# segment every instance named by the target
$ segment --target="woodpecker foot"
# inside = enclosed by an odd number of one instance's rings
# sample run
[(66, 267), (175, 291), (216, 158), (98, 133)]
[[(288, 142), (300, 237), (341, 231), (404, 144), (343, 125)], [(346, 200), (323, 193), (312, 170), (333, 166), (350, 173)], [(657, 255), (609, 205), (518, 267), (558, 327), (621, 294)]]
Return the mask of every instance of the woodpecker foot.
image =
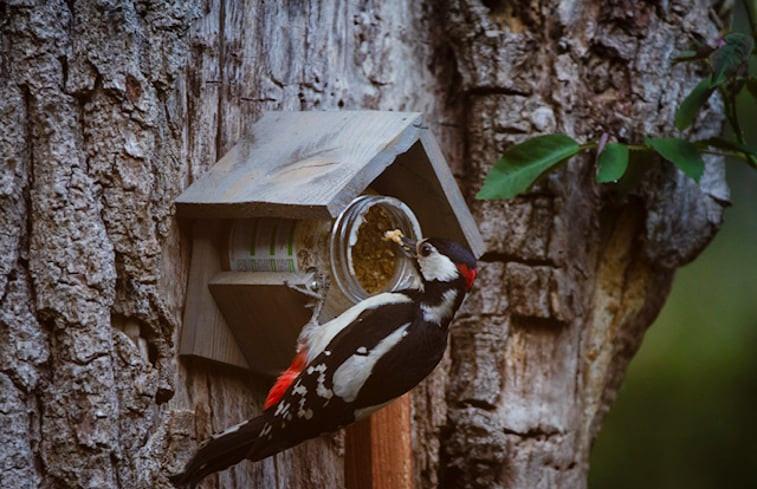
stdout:
[[(315, 301), (325, 301), (325, 299), (330, 283), (328, 275), (317, 270), (312, 270), (306, 280), (304, 285), (293, 284), (285, 280), (284, 283), (287, 287), (293, 290), (309, 297)], [(313, 305), (309, 303), (308, 307), (313, 307)]]
[[(319, 290), (315, 287), (304, 285), (292, 284), (285, 280), (284, 284), (290, 289), (297, 292), (302, 294), (316, 301), (324, 300), (326, 296), (316, 291)], [(310, 304), (307, 306), (310, 307)]]
[(330, 285), (330, 281), (327, 274), (317, 270), (313, 270), (305, 285), (300, 285), (292, 284), (287, 281), (284, 282), (287, 287), (304, 295), (312, 299), (305, 306), (313, 311), (310, 319), (307, 324), (318, 324), (318, 317), (325, 303), (325, 299)]

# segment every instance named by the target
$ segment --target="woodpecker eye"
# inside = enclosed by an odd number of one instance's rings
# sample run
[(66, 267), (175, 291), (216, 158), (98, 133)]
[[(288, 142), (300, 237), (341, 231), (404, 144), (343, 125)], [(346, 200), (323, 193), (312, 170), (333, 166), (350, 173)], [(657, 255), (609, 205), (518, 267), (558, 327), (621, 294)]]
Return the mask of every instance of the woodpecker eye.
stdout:
[(425, 243), (421, 245), (419, 252), (422, 256), (426, 257), (430, 255), (432, 252), (433, 248), (429, 243)]

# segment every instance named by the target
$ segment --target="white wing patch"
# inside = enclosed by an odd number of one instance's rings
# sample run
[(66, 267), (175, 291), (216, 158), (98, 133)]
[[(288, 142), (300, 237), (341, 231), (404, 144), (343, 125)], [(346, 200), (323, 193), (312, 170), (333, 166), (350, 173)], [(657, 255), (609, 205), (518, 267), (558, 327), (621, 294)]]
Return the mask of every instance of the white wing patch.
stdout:
[(304, 406), (307, 400), (308, 399), (304, 396), (300, 398), (299, 405), (297, 413), (298, 418), (304, 418), (308, 420), (312, 418), (313, 412), (311, 408), (305, 409)]
[(281, 417), (286, 420), (291, 420), (292, 417), (289, 411), (291, 404), (284, 402), (280, 402), (277, 406), (275, 413), (274, 411), (274, 416)]
[(402, 340), (403, 334), (412, 323), (408, 322), (398, 328), (389, 335), (383, 339), (371, 350), (366, 354), (354, 354), (347, 358), (335, 371), (333, 377), (333, 390), (335, 394), (342, 398), (347, 402), (351, 402), (355, 400), (360, 390), (370, 376), (375, 365), (380, 358)]
[(301, 385), (301, 380), (298, 380), (293, 389), (293, 393), (300, 395), (301, 397), (306, 395), (307, 393), (307, 389), (305, 386)]
[(259, 437), (267, 436), (268, 440), (272, 439), (272, 426), (271, 424), (266, 422), (262, 431), (260, 432)]
[(396, 304), (413, 301), (412, 299), (404, 294), (387, 292), (376, 295), (362, 301), (348, 309), (340, 315), (322, 325), (313, 327), (306, 328), (303, 333), (307, 338), (301, 338), (299, 342), (308, 345), (306, 364), (310, 364), (328, 345), (337, 334), (354, 321), (355, 321), (360, 314), (366, 310), (389, 304)]
[(325, 387), (325, 383), (326, 377), (325, 373), (327, 369), (326, 363), (321, 363), (315, 366), (311, 366), (307, 368), (306, 373), (311, 376), (316, 370), (319, 374), (317, 381), (316, 392), (317, 395), (328, 400), (333, 396), (332, 390)]
[(448, 289), (442, 296), (442, 300), (440, 304), (432, 306), (427, 304), (422, 304), (421, 307), (424, 319), (426, 321), (435, 323), (439, 325), (444, 320), (450, 317), (453, 312), (453, 308), (457, 295), (457, 291), (454, 289)]

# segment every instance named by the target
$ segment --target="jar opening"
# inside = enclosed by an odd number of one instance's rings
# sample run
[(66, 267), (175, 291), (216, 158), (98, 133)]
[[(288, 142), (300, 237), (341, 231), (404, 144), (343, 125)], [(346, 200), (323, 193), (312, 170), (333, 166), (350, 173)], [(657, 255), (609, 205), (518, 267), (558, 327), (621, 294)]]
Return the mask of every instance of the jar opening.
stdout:
[(331, 263), (333, 276), (338, 285), (349, 299), (356, 303), (376, 293), (410, 287), (415, 279), (413, 265), (395, 245), (383, 239), (384, 232), (393, 229), (399, 229), (411, 239), (419, 239), (421, 234), (420, 226), (411, 210), (402, 202), (392, 197), (368, 195), (356, 198), (339, 216), (334, 225), (331, 237)]

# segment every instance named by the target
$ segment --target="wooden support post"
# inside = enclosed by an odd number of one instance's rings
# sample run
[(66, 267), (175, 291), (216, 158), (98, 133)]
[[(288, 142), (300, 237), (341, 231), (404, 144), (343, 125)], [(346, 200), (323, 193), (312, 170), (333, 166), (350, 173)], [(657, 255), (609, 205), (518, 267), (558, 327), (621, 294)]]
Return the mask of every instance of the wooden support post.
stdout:
[(368, 418), (357, 423), (348, 428), (346, 438), (345, 471), (346, 489), (413, 489), (413, 461), (410, 394), (408, 393), (391, 403)]

